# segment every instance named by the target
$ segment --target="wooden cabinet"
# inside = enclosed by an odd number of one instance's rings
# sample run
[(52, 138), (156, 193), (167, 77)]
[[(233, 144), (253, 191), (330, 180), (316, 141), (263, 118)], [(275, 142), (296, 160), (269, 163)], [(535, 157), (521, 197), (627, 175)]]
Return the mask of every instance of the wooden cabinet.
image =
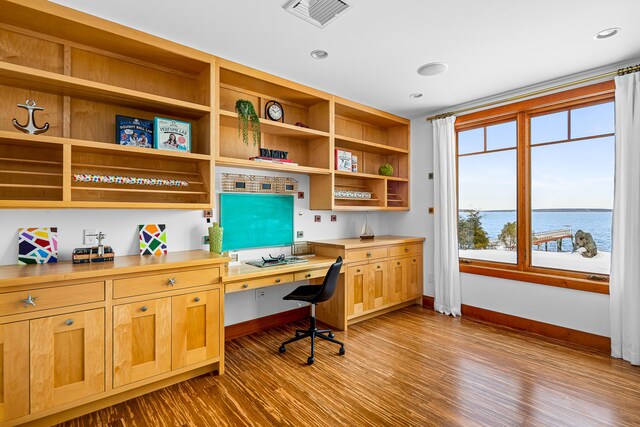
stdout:
[[(0, 107), (3, 117), (17, 117), (20, 123), (25, 123), (26, 112), (15, 107), (30, 98), (46, 110), (37, 112), (35, 118), (38, 125), (48, 121), (50, 130), (40, 135), (22, 134), (7, 119), (0, 123), (0, 184), (0, 207), (139, 208), (210, 209), (213, 204), (213, 65), (216, 59), (210, 55), (76, 12), (49, 2), (21, 2), (1, 0), (0, 59)], [(136, 146), (122, 146), (116, 143), (115, 115), (152, 120), (158, 115), (191, 123), (191, 153), (159, 150)], [(126, 184), (104, 180), (85, 181), (74, 179), (75, 174), (83, 175), (118, 176), (186, 181), (188, 185), (158, 185)]]
[(389, 280), (388, 284), (389, 290), (389, 302), (393, 303), (404, 301), (421, 297), (423, 292), (422, 285), (423, 281), (422, 277), (423, 265), (423, 260), (422, 256), (413, 256), (411, 257), (406, 257), (390, 259), (388, 263), (389, 273)]
[(172, 322), (172, 369), (176, 369), (199, 362), (211, 359), (220, 355), (220, 329), (223, 322), (221, 315), (221, 289), (198, 292), (172, 297), (171, 302)]
[[(331, 172), (330, 109), (331, 95), (299, 84), (228, 61), (220, 59), (218, 63), (219, 85), (219, 121), (216, 163), (218, 165), (257, 169), (284, 170), (290, 172), (329, 177)], [(243, 99), (250, 101), (259, 117), (261, 137), (259, 144), (254, 144), (251, 131), (249, 137), (249, 144), (244, 144), (237, 131), (238, 119), (235, 110), (236, 101)], [(286, 151), (293, 164), (281, 164), (251, 161), (251, 157), (260, 156), (259, 148)], [(269, 120), (265, 113), (266, 103), (274, 99), (282, 105), (284, 113), (282, 122)], [(302, 123), (306, 126), (296, 126), (295, 123)]]
[(113, 386), (117, 387), (154, 376), (171, 370), (171, 298), (152, 299), (128, 304), (113, 306)]
[[(344, 275), (344, 296), (338, 294), (337, 298), (344, 298), (344, 304), (336, 304), (329, 301), (318, 305), (317, 311), (318, 319), (337, 329), (344, 329), (346, 325), (365, 319), (374, 315), (415, 303), (421, 303), (423, 283), (423, 266), (422, 249), (424, 238), (393, 236), (379, 236), (371, 240), (351, 239), (342, 239), (312, 242), (316, 255), (335, 258), (340, 255), (345, 260)], [(336, 312), (341, 309), (342, 313)]]
[(29, 321), (22, 321), (0, 325), (0, 422), (14, 419), (29, 414)]
[(347, 304), (348, 316), (355, 316), (360, 315), (384, 306), (388, 303), (387, 274), (387, 265), (386, 261), (382, 260), (381, 261), (347, 267)]
[(409, 260), (405, 258), (393, 259), (388, 262), (389, 276), (388, 284), (389, 300), (390, 303), (397, 303), (407, 298), (408, 292), (408, 280)]
[(105, 387), (104, 379), (105, 369), (104, 359), (105, 351), (104, 309), (95, 309), (30, 320), (30, 388), (31, 412), (40, 411), (104, 391)]

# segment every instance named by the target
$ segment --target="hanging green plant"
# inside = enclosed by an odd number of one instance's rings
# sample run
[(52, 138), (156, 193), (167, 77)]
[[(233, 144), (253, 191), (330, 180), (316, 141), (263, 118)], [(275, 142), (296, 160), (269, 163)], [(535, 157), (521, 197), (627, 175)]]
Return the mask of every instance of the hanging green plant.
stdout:
[(238, 135), (242, 134), (242, 139), (244, 143), (248, 145), (249, 135), (249, 126), (251, 126), (251, 130), (253, 134), (253, 138), (254, 146), (258, 145), (260, 141), (260, 121), (259, 117), (255, 111), (253, 105), (250, 101), (241, 99), (236, 102), (235, 107), (235, 111), (238, 115)]

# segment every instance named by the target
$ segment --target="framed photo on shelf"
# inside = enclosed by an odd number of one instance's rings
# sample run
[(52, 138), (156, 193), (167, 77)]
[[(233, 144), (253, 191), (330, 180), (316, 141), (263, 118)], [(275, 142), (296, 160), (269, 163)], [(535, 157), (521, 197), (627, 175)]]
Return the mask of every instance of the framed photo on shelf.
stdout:
[(191, 152), (191, 123), (173, 119), (156, 117), (155, 120), (155, 129), (154, 148), (158, 149), (176, 151)]
[(154, 134), (154, 124), (152, 120), (148, 120), (126, 116), (116, 115), (116, 143), (120, 145), (141, 147), (146, 148), (153, 148)]
[(339, 149), (335, 149), (335, 169), (339, 171), (345, 171), (352, 172), (352, 153), (349, 151)]

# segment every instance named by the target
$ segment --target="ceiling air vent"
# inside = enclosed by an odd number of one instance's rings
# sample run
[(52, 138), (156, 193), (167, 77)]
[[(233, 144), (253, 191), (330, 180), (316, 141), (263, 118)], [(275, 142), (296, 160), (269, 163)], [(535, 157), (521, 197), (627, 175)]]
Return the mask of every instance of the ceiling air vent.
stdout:
[(283, 8), (296, 16), (321, 28), (323, 28), (352, 7), (350, 4), (342, 0), (292, 0)]

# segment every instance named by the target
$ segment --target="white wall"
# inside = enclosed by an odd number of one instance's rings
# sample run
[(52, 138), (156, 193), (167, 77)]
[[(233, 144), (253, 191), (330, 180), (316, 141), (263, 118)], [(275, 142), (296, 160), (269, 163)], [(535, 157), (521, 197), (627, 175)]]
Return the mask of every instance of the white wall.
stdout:
[[(71, 209), (48, 210), (28, 209), (12, 210), (2, 209), (0, 215), (0, 265), (17, 264), (18, 227), (58, 226), (60, 260), (70, 260), (72, 249), (82, 246), (83, 229), (95, 228), (107, 234), (105, 244), (112, 246), (117, 256), (139, 254), (137, 225), (147, 223), (167, 223), (169, 251), (178, 251), (209, 248), (201, 244), (202, 238), (207, 232), (207, 225), (200, 211), (164, 210), (91, 210)], [(259, 175), (289, 176), (299, 180), (299, 190), (305, 192), (305, 199), (294, 199), (294, 230), (304, 230), (304, 240), (320, 240), (358, 236), (365, 218), (365, 213), (337, 212), (337, 222), (330, 222), (331, 211), (309, 211), (309, 176), (280, 173), (254, 172)], [(235, 293), (226, 296), (225, 309), (225, 324), (229, 325), (299, 307), (296, 302), (282, 301), (282, 297), (301, 283), (266, 288), (266, 296), (257, 302), (253, 291)], [(245, 260), (269, 254), (290, 253), (290, 248), (268, 248), (240, 252), (240, 258)], [(386, 222), (380, 220), (380, 214), (368, 213), (368, 220), (375, 233), (381, 235), (387, 232)], [(216, 171), (216, 184), (220, 188), (219, 175), (224, 172), (233, 173), (251, 173), (251, 171), (218, 167)], [(322, 215), (321, 223), (314, 223), (314, 215)], [(214, 218), (219, 217), (216, 209)]]
[[(609, 336), (609, 296), (605, 295), (542, 285), (468, 274), (462, 274), (461, 280), (463, 304), (605, 336)], [(388, 216), (389, 234), (412, 234), (427, 236), (425, 263), (425, 295), (434, 296), (434, 287), (430, 280), (430, 267), (433, 262), (433, 215), (427, 214), (427, 208), (433, 205), (433, 181), (427, 180), (427, 173), (433, 171), (433, 144), (431, 124), (422, 117), (412, 120), (411, 131), (411, 148), (412, 152), (411, 171), (412, 208), (410, 212), (401, 214), (402, 221), (397, 221)]]

